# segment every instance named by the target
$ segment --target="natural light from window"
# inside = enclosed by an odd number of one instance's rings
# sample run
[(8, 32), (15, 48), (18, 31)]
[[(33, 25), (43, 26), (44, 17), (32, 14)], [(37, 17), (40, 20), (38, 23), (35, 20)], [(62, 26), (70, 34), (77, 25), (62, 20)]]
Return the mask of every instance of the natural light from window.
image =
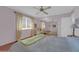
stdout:
[(32, 19), (28, 17), (24, 16), (22, 22), (22, 30), (31, 29), (32, 29), (33, 24), (32, 23)]

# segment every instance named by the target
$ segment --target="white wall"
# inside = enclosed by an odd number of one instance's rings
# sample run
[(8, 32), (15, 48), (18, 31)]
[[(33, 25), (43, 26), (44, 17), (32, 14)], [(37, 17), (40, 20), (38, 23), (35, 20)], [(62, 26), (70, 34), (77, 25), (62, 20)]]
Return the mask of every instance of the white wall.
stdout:
[(78, 18), (79, 18), (79, 6), (75, 7), (74, 11), (73, 16), (75, 19)]
[(5, 7), (0, 7), (0, 46), (14, 41), (16, 40), (16, 34), (15, 36), (16, 32), (16, 22), (15, 24), (16, 20), (15, 19), (15, 15), (14, 11), (11, 10)]
[(58, 24), (57, 36), (60, 37), (61, 35), (61, 19), (57, 19), (59, 20), (57, 24)]
[[(53, 22), (46, 22), (45, 24), (46, 28), (45, 26), (45, 31), (57, 32), (57, 22), (51, 21)], [(53, 27), (53, 25), (56, 25), (56, 27)]]
[(60, 20), (58, 31), (59, 29), (58, 36), (67, 37), (68, 35), (72, 35), (72, 18), (68, 17), (65, 17), (61, 18), (61, 22)]

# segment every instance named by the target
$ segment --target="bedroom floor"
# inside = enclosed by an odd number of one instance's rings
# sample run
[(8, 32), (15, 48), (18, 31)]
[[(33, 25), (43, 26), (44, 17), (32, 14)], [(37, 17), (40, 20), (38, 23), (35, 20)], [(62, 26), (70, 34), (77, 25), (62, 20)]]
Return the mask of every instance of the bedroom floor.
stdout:
[(0, 52), (4, 52), (3, 51), (7, 52), (11, 46), (15, 43), (17, 42), (13, 42), (2, 46), (0, 46)]
[(38, 42), (30, 46), (24, 47), (26, 46), (24, 46), (19, 42), (16, 43), (12, 45), (12, 47), (8, 50), (11, 52), (79, 52), (79, 38), (77, 37), (56, 37), (52, 36), (48, 36)]
[[(71, 47), (73, 51), (79, 51), (79, 38), (74, 39), (76, 38), (72, 37), (70, 37), (69, 39), (69, 36), (67, 42), (68, 40), (69, 44)], [(62, 48), (62, 46), (66, 46), (67, 45), (61, 45), (66, 43), (66, 41), (61, 40), (61, 37), (59, 41), (59, 39), (60, 38), (53, 40), (53, 43), (52, 42), (51, 44), (54, 44), (53, 45), (56, 49), (53, 48), (53, 50), (57, 50), (58, 48)], [(2, 46), (0, 46), (0, 52), (4, 52), (2, 51), (7, 52), (11, 47), (11, 46), (15, 45), (13, 44), (17, 44), (17, 45), (16, 46), (16, 47), (18, 46), (19, 47), (21, 45), (18, 45), (17, 43), (17, 42), (12, 42), (12, 43)], [(45, 47), (47, 43), (49, 43), (49, 44), (51, 43), (49, 41), (50, 39), (51, 42), (50, 38), (48, 41), (47, 41), (48, 40), (42, 41), (44, 42), (40, 44), (43, 44)], [(46, 44), (44, 44), (43, 43), (46, 41), (46, 43)], [(52, 40), (52, 36), (50, 37)], [(48, 39), (47, 37), (46, 39)], [(67, 47), (63, 47), (65, 48)], [(53, 38), (54, 38), (54, 37), (53, 36)], [(62, 43), (59, 43), (60, 42)], [(63, 44), (63, 42), (64, 42), (64, 43)], [(59, 44), (60, 44), (60, 45), (59, 46)], [(36, 44), (36, 46), (37, 46), (37, 45)]]

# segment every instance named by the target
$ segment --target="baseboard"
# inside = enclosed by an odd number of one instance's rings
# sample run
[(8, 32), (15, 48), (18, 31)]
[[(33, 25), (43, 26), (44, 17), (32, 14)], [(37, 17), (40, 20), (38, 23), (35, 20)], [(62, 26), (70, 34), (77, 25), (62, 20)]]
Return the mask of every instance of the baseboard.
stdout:
[(18, 42), (16, 41), (12, 41), (14, 42), (9, 42), (5, 44), (0, 45), (0, 47), (11, 44)]

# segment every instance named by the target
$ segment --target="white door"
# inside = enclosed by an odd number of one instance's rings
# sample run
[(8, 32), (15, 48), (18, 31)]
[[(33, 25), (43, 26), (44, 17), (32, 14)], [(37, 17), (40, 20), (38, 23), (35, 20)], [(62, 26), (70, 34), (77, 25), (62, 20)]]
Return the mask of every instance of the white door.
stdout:
[(72, 35), (72, 19), (68, 17), (65, 17), (61, 19), (60, 30), (60, 36), (65, 37), (69, 36), (67, 35)]

